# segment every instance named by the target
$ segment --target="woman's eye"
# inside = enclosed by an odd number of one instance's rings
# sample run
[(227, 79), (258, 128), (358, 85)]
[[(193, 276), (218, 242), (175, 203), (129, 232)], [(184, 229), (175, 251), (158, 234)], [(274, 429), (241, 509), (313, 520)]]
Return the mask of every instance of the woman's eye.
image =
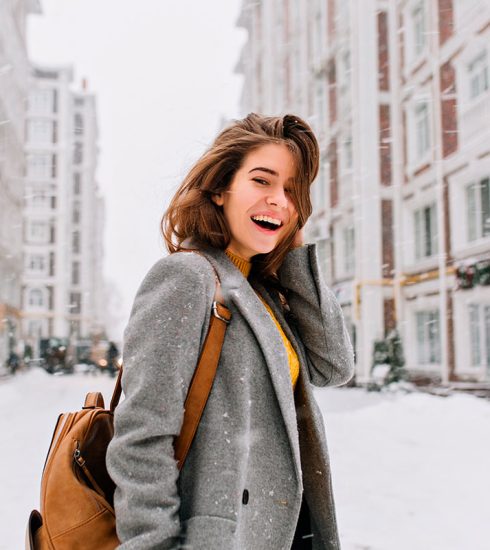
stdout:
[(268, 185), (268, 182), (266, 180), (259, 178), (253, 178), (253, 182), (254, 181), (261, 184), (262, 185)]

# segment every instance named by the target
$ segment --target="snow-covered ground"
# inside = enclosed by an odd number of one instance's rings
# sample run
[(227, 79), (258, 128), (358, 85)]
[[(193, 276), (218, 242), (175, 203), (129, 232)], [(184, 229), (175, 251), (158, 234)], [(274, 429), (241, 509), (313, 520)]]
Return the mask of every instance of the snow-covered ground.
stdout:
[[(490, 402), (467, 396), (437, 397), (421, 394), (370, 394), (358, 389), (320, 389), (316, 394), (324, 415), (329, 442), (340, 531), (344, 550), (489, 550), (490, 544)], [(41, 471), (58, 412), (80, 409), (86, 391), (102, 391), (108, 404), (114, 381), (104, 376), (81, 375), (53, 377), (38, 369), (0, 382), (0, 435), (2, 442), (0, 464), (0, 550), (16, 550), (22, 548), (26, 520), (31, 509), (37, 507)]]

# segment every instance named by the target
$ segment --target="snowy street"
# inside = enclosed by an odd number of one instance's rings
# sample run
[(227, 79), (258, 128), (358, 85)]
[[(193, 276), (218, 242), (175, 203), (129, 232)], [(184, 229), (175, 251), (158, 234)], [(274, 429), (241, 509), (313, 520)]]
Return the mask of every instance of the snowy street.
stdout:
[[(490, 548), (490, 432), (490, 402), (470, 396), (435, 397), (424, 394), (376, 394), (357, 389), (318, 389), (316, 394), (325, 419), (330, 451), (342, 546), (344, 550), (484, 550)], [(78, 375), (53, 377), (37, 369), (9, 379), (0, 379), (0, 432), (2, 436), (2, 451), (0, 461), (0, 550), (15, 550), (23, 548), (25, 526), (30, 510), (37, 507), (41, 473), (52, 432), (59, 412), (80, 409), (87, 391), (102, 391), (108, 405), (114, 381), (106, 376)]]

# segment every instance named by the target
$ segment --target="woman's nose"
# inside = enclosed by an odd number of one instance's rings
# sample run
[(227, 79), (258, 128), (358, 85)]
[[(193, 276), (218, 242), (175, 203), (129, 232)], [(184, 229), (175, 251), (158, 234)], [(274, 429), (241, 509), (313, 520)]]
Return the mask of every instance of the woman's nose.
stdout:
[(266, 200), (267, 204), (276, 206), (282, 208), (287, 208), (288, 204), (288, 199), (284, 190), (285, 189), (277, 189), (269, 194)]

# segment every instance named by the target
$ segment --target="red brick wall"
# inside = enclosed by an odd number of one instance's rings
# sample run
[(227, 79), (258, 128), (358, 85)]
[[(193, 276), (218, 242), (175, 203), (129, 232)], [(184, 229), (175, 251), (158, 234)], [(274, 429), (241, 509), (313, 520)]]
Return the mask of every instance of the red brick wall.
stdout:
[(404, 22), (402, 13), (400, 11), (398, 24), (399, 50), (399, 57), (400, 69), (403, 71), (405, 64), (405, 60), (404, 55), (405, 47)]
[(454, 29), (453, 6), (453, 0), (438, 0), (439, 22), (439, 42), (441, 46), (445, 41), (452, 36)]
[(392, 200), (386, 199), (381, 200), (381, 213), (382, 235), (382, 274), (383, 278), (393, 278), (394, 262), (394, 252), (393, 217), (393, 209)]
[(391, 134), (390, 111), (390, 106), (381, 104), (379, 107), (379, 147), (380, 169), (380, 180), (382, 185), (389, 186), (392, 182), (391, 157)]
[(330, 179), (329, 183), (330, 193), (330, 206), (333, 207), (337, 206), (338, 202), (338, 168), (337, 147), (337, 143), (335, 138), (330, 143), (328, 152), (330, 172)]
[(384, 299), (384, 326), (385, 336), (392, 330), (396, 328), (395, 309), (395, 303), (393, 298), (388, 299)]
[(328, 0), (327, 9), (327, 27), (328, 39), (329, 43), (333, 41), (335, 36), (335, 19), (336, 15), (335, 10), (335, 0)]
[(441, 103), (442, 129), (442, 146), (444, 158), (455, 152), (458, 148), (457, 104), (456, 95), (456, 82), (455, 69), (449, 60), (448, 62), (441, 66), (440, 73)]
[(336, 68), (335, 59), (331, 59), (328, 66), (328, 78), (329, 100), (329, 120), (332, 125), (337, 119), (337, 100), (336, 93), (337, 95), (336, 78)]
[(388, 38), (388, 28), (387, 13), (383, 11), (379, 11), (377, 19), (378, 25), (378, 86), (381, 91), (389, 91), (389, 61)]

